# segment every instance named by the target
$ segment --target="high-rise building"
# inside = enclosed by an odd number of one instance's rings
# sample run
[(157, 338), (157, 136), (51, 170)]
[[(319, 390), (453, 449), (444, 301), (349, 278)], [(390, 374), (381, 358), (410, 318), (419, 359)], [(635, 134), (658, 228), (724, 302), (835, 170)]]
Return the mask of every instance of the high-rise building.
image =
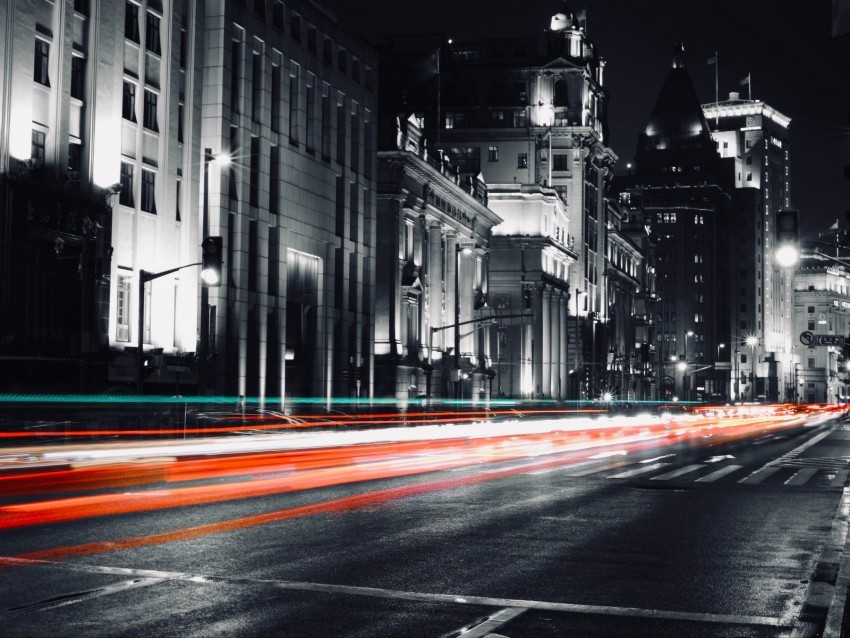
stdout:
[(661, 399), (726, 400), (729, 377), (728, 351), (730, 346), (728, 281), (730, 264), (727, 252), (731, 197), (724, 166), (720, 158), (685, 64), (683, 46), (675, 47), (672, 63), (644, 132), (640, 135), (636, 156), (636, 172), (627, 193), (632, 205), (639, 205), (655, 239), (657, 348)]
[[(54, 360), (57, 384), (68, 378), (67, 361), (79, 369), (80, 382), (91, 389), (138, 384), (135, 347), (140, 342), (146, 352), (169, 357), (144, 383), (155, 390), (172, 393), (178, 380), (222, 393), (277, 398), (287, 394), (331, 400), (334, 394), (371, 396), (375, 230), (375, 52), (313, 1), (79, 0), (72, 2), (33, 1), (0, 5), (0, 31), (7, 51), (0, 66), (0, 164), (3, 174), (0, 251), (3, 304), (0, 314), (0, 355), (19, 361)], [(208, 235), (223, 237), (223, 284), (204, 293), (198, 276), (202, 239)], [(212, 161), (219, 153), (230, 157), (229, 167)], [(191, 355), (201, 348), (209, 355), (194, 363)], [(97, 361), (104, 372), (94, 379)]]
[(793, 270), (780, 268), (774, 260), (774, 249), (777, 213), (791, 206), (789, 118), (762, 101), (742, 98), (734, 91), (727, 100), (703, 105), (703, 110), (718, 151), (732, 173), (734, 208), (730, 222), (729, 253), (735, 266), (730, 273), (730, 317), (731, 327), (728, 343), (736, 345), (728, 353), (732, 357), (753, 356), (757, 358), (752, 381), (755, 385), (750, 394), (751, 398), (772, 401), (789, 400), (795, 390), (789, 380), (793, 364), (794, 329)]

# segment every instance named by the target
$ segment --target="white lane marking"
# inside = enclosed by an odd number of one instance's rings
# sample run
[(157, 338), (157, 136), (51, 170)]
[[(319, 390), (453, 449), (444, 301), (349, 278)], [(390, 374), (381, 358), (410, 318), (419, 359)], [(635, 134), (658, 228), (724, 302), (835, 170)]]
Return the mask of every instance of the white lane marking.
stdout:
[(730, 464), (701, 477), (695, 480), (695, 482), (713, 482), (742, 468), (742, 465)]
[(629, 478), (654, 471), (665, 466), (669, 465), (669, 463), (660, 463), (660, 462), (627, 471), (606, 477), (610, 479), (622, 479)]
[(714, 456), (706, 460), (707, 463), (713, 463), (729, 459), (734, 459), (735, 457), (731, 455), (717, 455), (719, 456)]
[(568, 472), (566, 475), (572, 477), (582, 477), (603, 472), (632, 464), (631, 462), (625, 461), (620, 461), (622, 462), (599, 464), (597, 461), (597, 464), (591, 467), (583, 469), (579, 469)]
[(800, 486), (805, 484), (818, 470), (818, 468), (809, 467), (801, 469), (785, 482), (784, 485), (791, 486)]
[(835, 476), (832, 480), (829, 485), (832, 486), (843, 486), (847, 479), (850, 471), (846, 470), (840, 470), (836, 472)]
[(759, 484), (782, 468), (778, 467), (772, 466), (765, 466), (744, 478), (739, 480), (738, 483), (743, 484)]
[(416, 592), (330, 584), (218, 576), (80, 564), (0, 556), (0, 564), (47, 568), (92, 573), (128, 575), (153, 579), (166, 579), (205, 584), (225, 583), (232, 584), (266, 584), (290, 590), (315, 591), (392, 599), (439, 602), (507, 608), (515, 608), (640, 618), (675, 620), (721, 624), (751, 625), (775, 627), (791, 627), (794, 620), (767, 616), (719, 614), (554, 602), (523, 599), (513, 599)]
[(663, 459), (673, 457), (677, 455), (675, 454), (668, 454), (661, 456), (657, 457), (640, 461), (640, 463), (645, 464), (646, 464), (662, 460)]
[(158, 584), (168, 579), (160, 577), (149, 577), (147, 578), (136, 578), (89, 590), (79, 592), (45, 600), (22, 606), (8, 609), (0, 613), (0, 617), (5, 616), (14, 616), (49, 610), (79, 603), (96, 598), (126, 591), (132, 589)]
[(769, 465), (781, 464), (784, 461), (796, 458), (798, 456), (807, 449), (811, 447), (826, 437), (832, 434), (833, 430), (827, 430), (816, 435), (801, 445), (768, 464)]
[[(596, 460), (593, 461), (587, 461), (570, 464), (566, 464), (558, 466), (543, 468), (527, 472), (524, 474), (533, 475), (542, 475), (557, 472), (569, 472), (582, 471), (577, 468), (586, 468), (591, 465), (592, 471), (597, 471), (601, 469), (599, 466), (600, 461)], [(568, 476), (575, 476), (575, 474), (569, 473)]]
[(704, 467), (704, 464), (692, 464), (654, 477), (650, 480), (669, 480), (695, 471)]
[(528, 609), (517, 607), (509, 607), (500, 610), (492, 615), (480, 624), (470, 627), (464, 628), (457, 634), (458, 638), (486, 638), (493, 631), (525, 612)]
[(625, 456), (629, 453), (627, 450), (617, 450), (613, 451), (602, 452), (592, 456), (587, 457), (594, 460), (608, 458), (614, 456)]

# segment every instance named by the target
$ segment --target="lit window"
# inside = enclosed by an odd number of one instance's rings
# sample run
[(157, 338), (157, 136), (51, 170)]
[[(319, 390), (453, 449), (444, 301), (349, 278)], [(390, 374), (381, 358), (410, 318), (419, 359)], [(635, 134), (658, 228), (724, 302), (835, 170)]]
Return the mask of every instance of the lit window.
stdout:
[(40, 164), (44, 162), (45, 156), (45, 149), (46, 137), (44, 132), (33, 130), (31, 137), (31, 159), (39, 163)]
[(523, 169), (528, 167), (528, 154), (523, 152), (524, 153), (518, 153), (517, 160), (517, 168), (521, 168)]
[(134, 122), (136, 122), (135, 103), (136, 85), (131, 82), (124, 81), (123, 86), (122, 115), (124, 119)]
[(116, 319), (116, 341), (126, 342), (130, 342), (130, 328), (129, 324), (130, 308), (130, 277), (126, 275), (118, 275), (117, 280)]
[(144, 127), (152, 131), (158, 131), (157, 120), (157, 106), (158, 98), (157, 94), (146, 89), (144, 97), (144, 119), (143, 121)]
[(149, 213), (156, 214), (155, 195), (155, 172), (143, 169), (142, 172), (141, 210)]
[(34, 76), (33, 77), (35, 81), (45, 86), (50, 86), (48, 71), (49, 63), (49, 51), (50, 45), (46, 42), (36, 38), (35, 43)]
[(151, 53), (161, 54), (160, 43), (160, 18), (151, 13), (148, 12), (146, 22), (146, 47)]
[(134, 186), (134, 169), (132, 164), (121, 162), (120, 176), (121, 192), (119, 198), (119, 203), (129, 207), (134, 207), (134, 196), (133, 192)]
[(68, 157), (68, 170), (74, 172), (78, 172), (81, 170), (82, 160), (82, 147), (80, 143), (69, 142)]
[(71, 86), (70, 93), (72, 98), (83, 100), (84, 95), (84, 76), (85, 62), (84, 58), (77, 56), (72, 56), (71, 63)]
[(125, 6), (125, 38), (126, 38), (136, 43), (140, 42), (138, 18), (139, 6), (132, 2), (128, 1)]
[(498, 146), (489, 146), (488, 151), (488, 162), (498, 162)]

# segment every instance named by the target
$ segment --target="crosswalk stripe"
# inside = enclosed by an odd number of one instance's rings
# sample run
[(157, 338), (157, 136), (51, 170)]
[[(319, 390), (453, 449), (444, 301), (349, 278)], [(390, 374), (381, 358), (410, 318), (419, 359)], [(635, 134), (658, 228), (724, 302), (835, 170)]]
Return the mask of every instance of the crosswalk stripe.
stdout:
[(629, 478), (654, 471), (662, 467), (669, 465), (668, 463), (656, 463), (626, 471), (615, 475), (609, 476), (606, 478), (613, 479), (620, 479)]
[(654, 477), (650, 480), (669, 480), (695, 471), (704, 467), (704, 464), (692, 464), (677, 469)]
[(582, 477), (625, 466), (626, 465), (630, 465), (633, 463), (624, 461), (613, 463), (605, 463), (600, 460), (596, 465), (586, 468), (572, 470), (566, 473), (567, 476), (572, 477)]
[(813, 475), (819, 471), (817, 467), (806, 467), (799, 470), (783, 484), (790, 486), (797, 486), (804, 485)]
[(758, 484), (760, 483), (781, 469), (781, 468), (774, 466), (764, 467), (738, 481), (738, 483), (745, 484)]
[(701, 477), (696, 479), (695, 482), (713, 482), (742, 468), (742, 465), (730, 464)]

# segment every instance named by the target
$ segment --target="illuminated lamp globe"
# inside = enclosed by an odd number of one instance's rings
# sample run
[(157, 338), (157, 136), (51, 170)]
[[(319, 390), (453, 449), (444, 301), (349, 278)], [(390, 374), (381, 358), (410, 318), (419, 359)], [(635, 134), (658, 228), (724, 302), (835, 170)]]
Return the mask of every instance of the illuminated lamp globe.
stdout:
[(201, 279), (208, 285), (217, 285), (220, 281), (218, 273), (216, 270), (209, 268), (201, 270)]
[(799, 257), (799, 251), (794, 245), (782, 245), (776, 250), (775, 257), (776, 263), (783, 268), (790, 268), (797, 264)]

